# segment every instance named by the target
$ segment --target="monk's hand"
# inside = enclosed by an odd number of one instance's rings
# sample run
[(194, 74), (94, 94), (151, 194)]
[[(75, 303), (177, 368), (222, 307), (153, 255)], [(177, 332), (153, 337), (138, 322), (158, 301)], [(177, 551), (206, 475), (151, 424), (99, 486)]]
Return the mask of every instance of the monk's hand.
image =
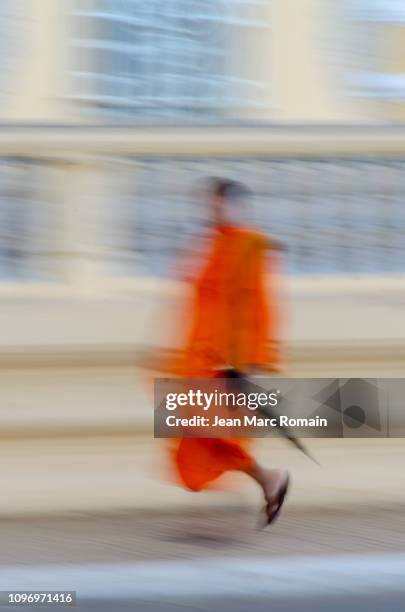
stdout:
[(267, 248), (271, 250), (281, 251), (282, 252), (286, 252), (287, 248), (285, 244), (280, 241), (277, 240), (272, 238), (268, 238), (267, 241)]

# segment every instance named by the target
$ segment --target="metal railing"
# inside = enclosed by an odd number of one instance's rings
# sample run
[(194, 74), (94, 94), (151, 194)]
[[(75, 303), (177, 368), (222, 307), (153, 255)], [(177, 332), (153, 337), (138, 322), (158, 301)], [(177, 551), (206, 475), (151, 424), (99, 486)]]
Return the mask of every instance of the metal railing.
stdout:
[[(204, 178), (219, 175), (243, 180), (254, 192), (250, 205), (249, 220), (284, 242), (288, 246), (287, 265), (289, 273), (299, 275), (396, 275), (405, 273), (405, 142), (403, 129), (369, 128), (249, 128), (236, 130), (226, 128), (156, 129), (147, 134), (146, 129), (122, 127), (9, 127), (0, 130), (0, 150), (3, 154), (0, 170), (0, 278), (4, 280), (61, 280), (61, 270), (74, 262), (77, 268), (87, 261), (91, 274), (110, 276), (162, 275), (175, 266), (178, 255), (185, 252), (209, 226), (208, 209), (198, 188)], [(78, 176), (85, 177), (89, 168), (93, 178), (75, 185)], [(71, 225), (72, 215), (76, 217), (69, 236), (64, 224)], [(64, 182), (52, 176), (55, 171), (63, 174)], [(108, 191), (102, 187), (107, 176)]]

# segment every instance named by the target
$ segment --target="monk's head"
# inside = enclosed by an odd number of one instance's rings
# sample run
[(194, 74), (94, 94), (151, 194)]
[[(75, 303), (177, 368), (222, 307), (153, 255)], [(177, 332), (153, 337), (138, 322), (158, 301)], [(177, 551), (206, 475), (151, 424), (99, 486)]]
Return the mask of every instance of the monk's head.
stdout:
[(209, 189), (209, 196), (211, 203), (213, 220), (216, 227), (239, 225), (246, 219), (247, 207), (247, 202), (250, 192), (248, 188), (240, 182), (226, 179), (215, 178), (210, 180)]

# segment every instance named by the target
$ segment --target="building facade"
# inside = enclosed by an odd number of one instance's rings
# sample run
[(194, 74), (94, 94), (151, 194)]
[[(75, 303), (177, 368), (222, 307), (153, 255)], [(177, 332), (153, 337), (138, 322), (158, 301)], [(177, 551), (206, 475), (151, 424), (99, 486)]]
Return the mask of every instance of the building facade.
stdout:
[[(147, 0), (3, 0), (0, 10), (0, 26), (3, 30), (1, 108), (1, 121), (70, 124), (206, 124), (304, 124), (360, 125), (404, 120), (402, 50), (405, 15), (401, 2), (389, 0), (258, 0)], [(174, 160), (168, 156), (84, 155), (80, 152), (43, 159), (33, 153), (0, 159), (0, 278), (4, 280), (68, 281), (89, 288), (96, 278), (166, 273), (178, 253), (206, 223), (201, 205), (189, 188), (205, 177), (217, 173), (245, 180), (255, 191), (254, 213), (261, 226), (289, 243), (288, 268), (293, 274), (404, 273), (405, 156), (376, 158), (329, 154), (310, 158), (300, 155), (241, 155), (237, 148), (228, 158), (213, 159), (208, 147), (205, 155)]]
[(0, 10), (0, 26), (2, 30), (2, 120), (80, 121), (131, 120), (196, 121), (337, 122), (402, 121), (405, 75), (403, 60), (405, 10), (400, 0), (299, 0), (197, 0), (58, 0), (3, 0)]

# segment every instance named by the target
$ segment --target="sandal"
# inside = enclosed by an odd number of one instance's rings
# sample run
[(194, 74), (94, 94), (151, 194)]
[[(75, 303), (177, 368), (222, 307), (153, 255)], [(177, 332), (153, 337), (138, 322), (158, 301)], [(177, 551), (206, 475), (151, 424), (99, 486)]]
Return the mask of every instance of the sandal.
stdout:
[[(261, 528), (267, 527), (275, 521), (279, 515), (285, 500), (286, 495), (287, 495), (290, 483), (290, 478), (288, 474), (283, 484), (280, 488), (277, 495), (272, 503), (268, 502), (267, 503), (264, 509), (264, 523)], [(275, 509), (271, 510), (272, 506)]]

